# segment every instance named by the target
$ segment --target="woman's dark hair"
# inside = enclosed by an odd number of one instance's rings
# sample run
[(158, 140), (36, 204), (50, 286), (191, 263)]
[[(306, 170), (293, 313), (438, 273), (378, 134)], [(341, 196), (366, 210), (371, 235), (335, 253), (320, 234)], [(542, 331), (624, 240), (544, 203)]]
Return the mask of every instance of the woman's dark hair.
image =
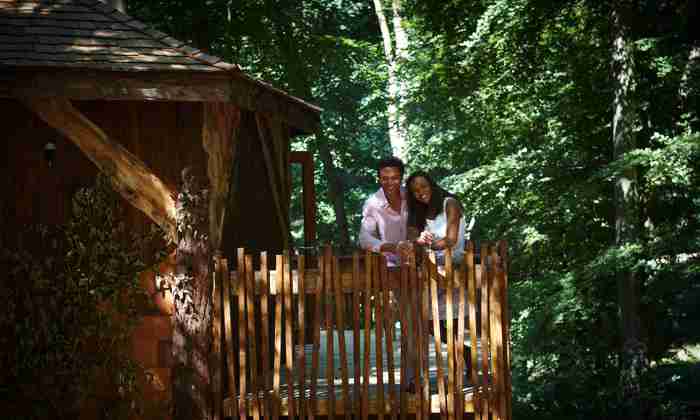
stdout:
[[(418, 171), (411, 174), (406, 181), (408, 216), (408, 227), (415, 227), (419, 232), (425, 229), (427, 214), (437, 215), (443, 211), (444, 201), (447, 197), (451, 197), (455, 198), (454, 194), (449, 192), (437, 185), (431, 177), (426, 172)], [(431, 188), (431, 198), (427, 205), (416, 200), (415, 196), (411, 190), (411, 184), (417, 177), (422, 177), (427, 181)]]
[(396, 157), (392, 157), (388, 157), (380, 160), (378, 164), (377, 174), (379, 175), (380, 172), (383, 168), (390, 167), (398, 168), (400, 172), (402, 178), (404, 174), (404, 164), (402, 160)]

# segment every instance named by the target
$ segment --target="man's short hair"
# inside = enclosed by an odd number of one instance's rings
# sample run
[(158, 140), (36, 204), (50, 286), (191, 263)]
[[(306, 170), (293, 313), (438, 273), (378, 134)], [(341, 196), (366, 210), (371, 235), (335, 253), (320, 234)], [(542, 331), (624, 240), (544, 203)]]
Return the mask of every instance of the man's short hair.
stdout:
[(404, 173), (404, 164), (402, 160), (396, 157), (392, 156), (380, 160), (378, 166), (378, 173), (377, 171), (378, 177), (380, 171), (384, 168), (389, 167), (398, 168), (402, 177), (403, 177)]

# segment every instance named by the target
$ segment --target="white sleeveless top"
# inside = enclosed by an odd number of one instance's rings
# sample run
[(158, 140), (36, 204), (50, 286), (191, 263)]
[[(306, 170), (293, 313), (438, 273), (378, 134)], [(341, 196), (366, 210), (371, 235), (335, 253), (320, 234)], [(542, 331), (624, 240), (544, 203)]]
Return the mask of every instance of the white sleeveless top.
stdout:
[[(436, 216), (435, 219), (426, 219), (426, 223), (425, 230), (433, 234), (435, 241), (442, 239), (446, 236), (447, 230), (447, 217), (446, 210), (448, 200), (458, 201), (452, 197), (446, 197), (443, 203), (443, 211)], [(464, 252), (465, 242), (465, 235), (466, 223), (464, 214), (464, 210), (462, 210), (462, 214), (460, 218), (458, 230), (458, 236), (457, 241), (452, 248), (453, 263), (458, 264), (462, 261)], [(436, 256), (438, 259), (440, 265), (444, 264), (444, 249), (436, 251)]]

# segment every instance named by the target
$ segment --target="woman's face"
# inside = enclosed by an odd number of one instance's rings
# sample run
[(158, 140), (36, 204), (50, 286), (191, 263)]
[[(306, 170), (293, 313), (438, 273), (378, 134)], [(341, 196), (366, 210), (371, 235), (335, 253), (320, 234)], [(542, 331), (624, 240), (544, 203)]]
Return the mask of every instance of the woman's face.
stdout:
[(432, 189), (427, 179), (420, 176), (416, 176), (412, 181), (409, 187), (412, 193), (417, 201), (422, 203), (428, 205), (430, 201), (432, 193)]

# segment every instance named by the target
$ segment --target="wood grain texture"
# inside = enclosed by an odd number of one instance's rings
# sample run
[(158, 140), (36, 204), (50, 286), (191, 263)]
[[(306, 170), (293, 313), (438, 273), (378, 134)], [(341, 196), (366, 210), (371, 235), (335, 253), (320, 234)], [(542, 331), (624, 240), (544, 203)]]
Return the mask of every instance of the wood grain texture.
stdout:
[(115, 189), (121, 196), (151, 219), (164, 230), (171, 241), (175, 241), (175, 192), (153, 173), (144, 162), (107, 136), (104, 131), (76, 109), (69, 100), (62, 98), (43, 98), (24, 97), (20, 100), (44, 121), (73, 142), (100, 170), (108, 178)]
[[(299, 344), (305, 344), (306, 321), (305, 306), (305, 293), (298, 293), (298, 318)], [(307, 389), (306, 383), (305, 372), (306, 360), (304, 351), (300, 351), (297, 356), (298, 385), (300, 389)], [(297, 268), (299, 275), (299, 280), (298, 284), (299, 288), (303, 290), (305, 286), (305, 275), (306, 259), (304, 255), (297, 256)], [(299, 418), (302, 419), (307, 415), (308, 409), (307, 401), (303, 393), (299, 401), (298, 412)]]
[(244, 255), (246, 286), (247, 334), (249, 361), (250, 392), (252, 392), (252, 398), (251, 402), (252, 416), (254, 420), (259, 420), (261, 413), (261, 405), (259, 399), (259, 393), (258, 380), (259, 376), (258, 355), (258, 337), (255, 319), (255, 297), (252, 292), (253, 288), (253, 276), (254, 272), (252, 255)]
[(400, 311), (401, 302), (394, 306), (391, 301), (400, 298), (401, 289), (390, 290), (388, 283), (389, 274), (385, 263), (383, 264), (380, 271), (382, 305), (384, 312), (384, 317), (377, 321), (385, 323), (383, 325), (385, 340), (385, 350), (389, 389), (388, 390), (388, 398), (389, 414), (392, 420), (394, 420), (398, 409), (398, 400), (396, 395), (395, 384), (394, 343), (393, 339), (395, 320), (395, 313), (397, 309)]
[(353, 254), (352, 276), (353, 282), (352, 298), (353, 336), (353, 361), (354, 373), (353, 396), (353, 409), (356, 414), (362, 413), (361, 384), (362, 379), (361, 354), (360, 318), (361, 298), (362, 286), (363, 282), (360, 276), (360, 258), (359, 254), (356, 250)]
[(244, 278), (246, 278), (245, 265), (245, 250), (239, 247), (237, 258), (237, 272), (241, 281), (238, 282), (238, 323), (237, 328), (239, 343), (239, 382), (238, 417), (242, 420), (246, 420), (249, 412), (247, 396), (248, 391), (247, 384), (247, 365), (246, 361), (247, 345), (246, 297), (247, 297)]
[(298, 399), (294, 391), (294, 381), (295, 377), (294, 372), (294, 345), (293, 324), (294, 320), (293, 301), (291, 274), (291, 259), (288, 253), (284, 253), (282, 260), (282, 265), (284, 273), (282, 286), (285, 318), (285, 356), (286, 374), (288, 393), (290, 397), (289, 404), (289, 416), (294, 417), (297, 412)]
[[(224, 341), (226, 352), (227, 379), (229, 393), (228, 398), (237, 398), (238, 391), (235, 374), (234, 332), (232, 316), (232, 310), (233, 310), (231, 297), (232, 293), (230, 285), (230, 275), (228, 269), (228, 261), (224, 258), (221, 263), (221, 270), (227, 274), (223, 279), (223, 295)], [(231, 414), (236, 417), (238, 416), (238, 409)]]
[(384, 310), (390, 310), (383, 302), (386, 295), (384, 289), (387, 285), (386, 261), (382, 256), (374, 255), (375, 260), (373, 264), (373, 268), (376, 273), (374, 277), (377, 280), (374, 285), (375, 299), (375, 320), (376, 346), (375, 353), (376, 361), (377, 391), (377, 399), (380, 412), (376, 414), (379, 420), (383, 420), (386, 413), (384, 382), (383, 356), (385, 349), (382, 349), (382, 339), (384, 323)]
[[(306, 321), (295, 301), (286, 299), (294, 296), (294, 284), (291, 280), (290, 260), (279, 255), (278, 270), (286, 274), (277, 276), (278, 301), (283, 313), (280, 321), (285, 343), (278, 343), (277, 355), (285, 351), (286, 366), (283, 369), (278, 361), (275, 375), (278, 388), (283, 377), (287, 386), (283, 395), (279, 391), (275, 416), (352, 416), (396, 417), (415, 413), (417, 419), (439, 413), (444, 418), (456, 418), (473, 411), (475, 418), (510, 418), (507, 395), (511, 391), (505, 380), (506, 342), (499, 343), (499, 337), (503, 337), (505, 285), (501, 254), (495, 252), (495, 247), (487, 247), (480, 267), (474, 261), (473, 243), (468, 243), (463, 265), (453, 270), (448, 257), (444, 273), (435, 263), (435, 255), (423, 264), (420, 274), (414, 260), (398, 271), (388, 272), (384, 257), (367, 253), (363, 268), (359, 254), (353, 255), (349, 268), (354, 287), (348, 292), (339, 287), (342, 266), (326, 247), (320, 261), (320, 278), (316, 284), (317, 303), (312, 323), (313, 344), (301, 346), (302, 341), (294, 336)], [(394, 393), (398, 388), (392, 383), (394, 361), (401, 357), (401, 376), (409, 363), (407, 355), (393, 344), (394, 321), (401, 320), (401, 349), (406, 349), (409, 335), (416, 334), (412, 341), (421, 350), (427, 337), (420, 321), (426, 318), (429, 307), (433, 312), (434, 350), (445, 349), (439, 325), (438, 290), (454, 288), (457, 292), (453, 298), (446, 297), (446, 318), (458, 320), (451, 326), (447, 323), (447, 342), (452, 335), (457, 341), (448, 344), (447, 349), (436, 351), (430, 365), (437, 370), (437, 378), (428, 373), (428, 355), (419, 349), (415, 363), (421, 372), (417, 375), (418, 394), (401, 393), (399, 400)], [(466, 394), (457, 379), (464, 370), (460, 349), (468, 323), (471, 343), (471, 365), (467, 369), (472, 385)], [(393, 314), (389, 300), (390, 285), (398, 285), (402, 291), (416, 291), (415, 295), (408, 293), (399, 294), (398, 318)], [(251, 388), (243, 399), (250, 404), (247, 414), (255, 416), (254, 378), (248, 378), (248, 387)], [(361, 313), (364, 312), (366, 325), (374, 325), (374, 335), (370, 341), (371, 328), (364, 328), (364, 344), (344, 342), (348, 339), (355, 340), (363, 334), (360, 330)], [(302, 291), (306, 286), (307, 272), (305, 258), (300, 259), (297, 268), (301, 280), (297, 285)], [(345, 332), (344, 305), (348, 301), (354, 306), (349, 313), (353, 320), (352, 332)], [(317, 379), (320, 360), (325, 360), (325, 382), (320, 391), (323, 397), (319, 400)], [(242, 274), (249, 281), (244, 282), (244, 299), (255, 299), (250, 291), (252, 266)], [(351, 358), (354, 365), (354, 389), (360, 392), (350, 393), (349, 382), (351, 373), (347, 365)], [(236, 400), (231, 395), (224, 401), (224, 412), (230, 414)], [(308, 410), (298, 398), (311, 388)], [(248, 347), (255, 347), (251, 342), (256, 333), (247, 325)], [(311, 368), (310, 382), (304, 379), (304, 368)], [(430, 394), (429, 381), (437, 385), (437, 394)], [(311, 366), (306, 365), (306, 355), (311, 351)], [(325, 348), (319, 349), (321, 335), (324, 335)], [(299, 323), (298, 327), (290, 331), (290, 321)], [(297, 290), (295, 299), (302, 299), (305, 294)], [(411, 322), (416, 324), (411, 332), (408, 327)], [(393, 277), (399, 280), (394, 284), (388, 280)], [(247, 363), (252, 366), (257, 364), (249, 358)], [(443, 365), (447, 361), (449, 369), (446, 373)], [(320, 322), (322, 312), (325, 312), (324, 322)], [(265, 392), (261, 384), (256, 389)], [(365, 293), (358, 296), (361, 287)], [(479, 306), (486, 305), (486, 312)]]
[(487, 263), (488, 259), (488, 245), (484, 242), (481, 243), (481, 259), (480, 272), (481, 270), (480, 283), (477, 279), (477, 284), (480, 301), (480, 333), (482, 358), (480, 393), (480, 414), (482, 419), (488, 419), (490, 410), (490, 384), (491, 372), (489, 363), (490, 357), (490, 341), (489, 298), (490, 288)]
[[(263, 287), (260, 299), (261, 313), (261, 337), (262, 349), (261, 353), (263, 370), (262, 374), (264, 385), (263, 414), (266, 419), (272, 418), (273, 404), (271, 400), (271, 395), (273, 376), (273, 371), (270, 356), (270, 330), (270, 310), (269, 306), (270, 294), (269, 281), (263, 281)], [(260, 272), (263, 279), (265, 280), (269, 279), (269, 258), (267, 252), (261, 252), (260, 257)]]
[[(278, 275), (274, 280), (275, 289), (279, 291), (274, 300), (275, 304), (274, 317), (274, 354), (273, 377), (273, 399), (274, 403), (273, 418), (276, 420), (280, 415), (280, 408), (281, 399), (280, 395), (282, 362), (282, 331), (283, 325), (282, 321), (283, 301), (282, 297), (283, 275)], [(277, 255), (275, 267), (279, 274), (284, 271), (283, 264), (283, 255)]]
[[(475, 274), (474, 255), (474, 243), (470, 240), (467, 244), (466, 257), (466, 271), (469, 327), (470, 335), (470, 341), (471, 363), (469, 367), (469, 377), (472, 384), (478, 385), (478, 370), (477, 359), (478, 346), (477, 338), (478, 332), (477, 325), (477, 283)], [(474, 396), (475, 416), (480, 420), (479, 392), (475, 392)]]
[(204, 104), (202, 132), (202, 139), (203, 147), (207, 155), (207, 173), (209, 181), (209, 240), (214, 250), (220, 248), (231, 176), (235, 155), (235, 150), (241, 119), (241, 113), (239, 108), (230, 104), (218, 102), (209, 102)]
[(454, 328), (454, 314), (453, 296), (454, 289), (453, 285), (454, 279), (454, 275), (451, 248), (445, 249), (445, 264), (446, 304), (446, 333), (448, 368), (447, 369), (447, 412), (449, 420), (454, 420), (455, 416), (455, 351)]
[(223, 279), (228, 276), (227, 270), (222, 267), (223, 259), (219, 253), (214, 256), (214, 270), (212, 274), (212, 334), (213, 340), (211, 358), (213, 370), (212, 375), (213, 407), (212, 420), (221, 420), (223, 415), (222, 408), (222, 402), (224, 398), (223, 389), (223, 377), (224, 369), (222, 349), (223, 338), (222, 333), (223, 283)]

